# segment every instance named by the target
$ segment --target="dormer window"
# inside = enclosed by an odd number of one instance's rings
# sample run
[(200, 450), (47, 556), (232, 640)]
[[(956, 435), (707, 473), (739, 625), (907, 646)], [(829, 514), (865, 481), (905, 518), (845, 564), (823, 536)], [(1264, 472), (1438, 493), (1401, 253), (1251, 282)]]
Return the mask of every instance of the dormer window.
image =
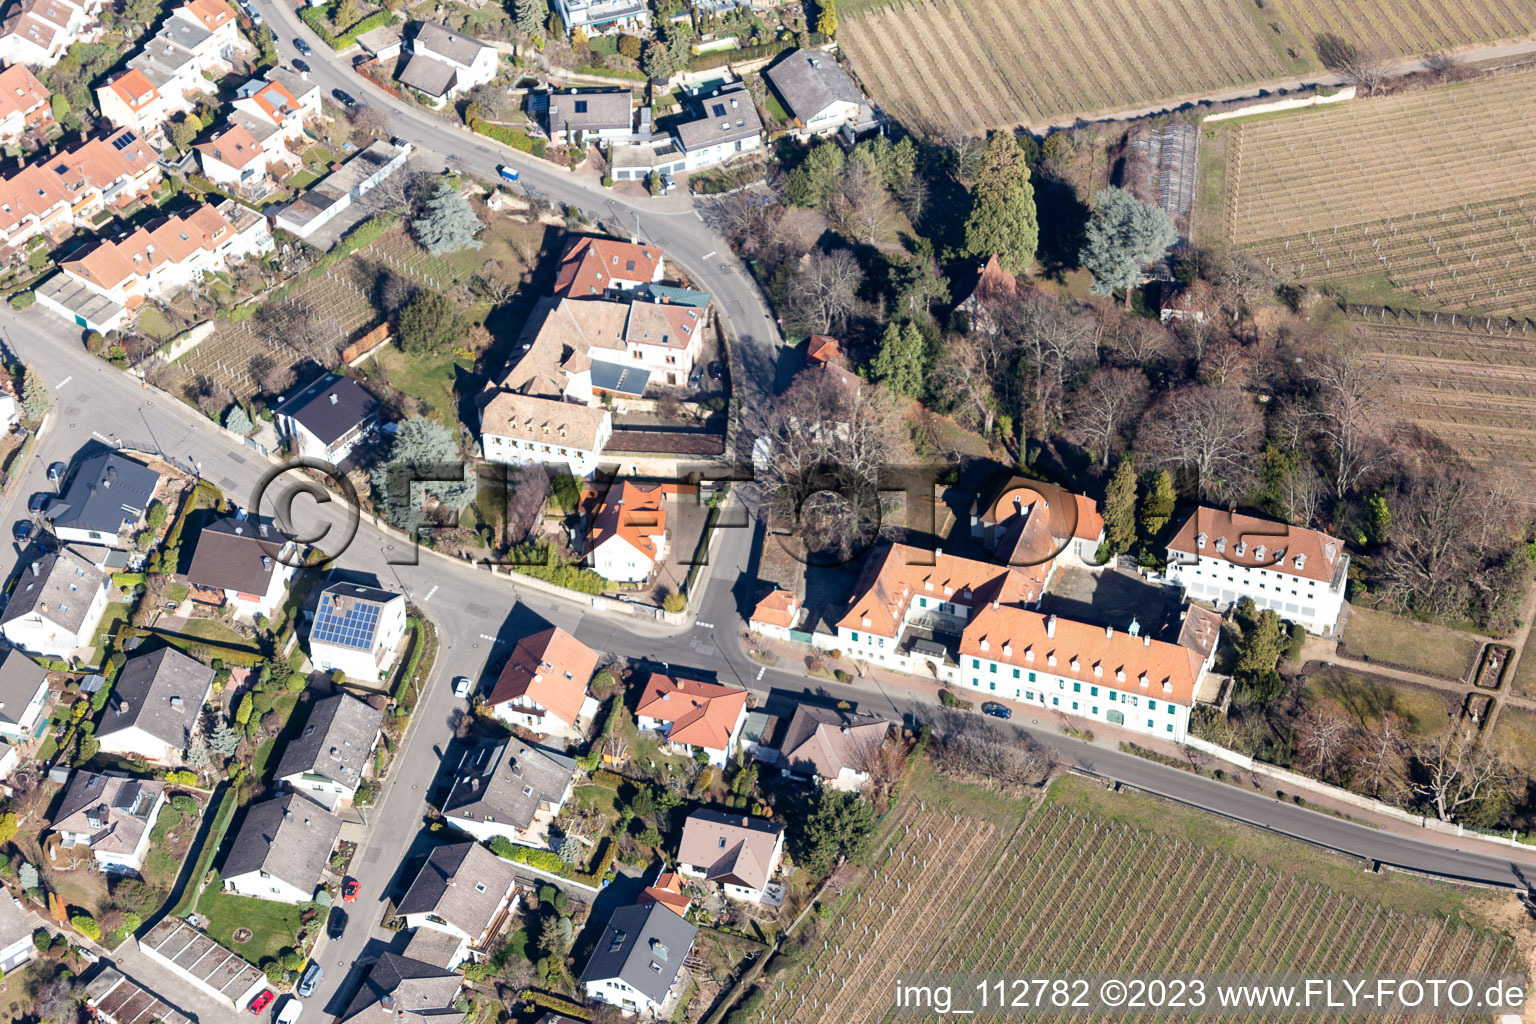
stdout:
[(1139, 683), (1140, 687), (1146, 689), (1149, 685), (1149, 681), (1148, 676), (1144, 673), (1139, 674)]
[(1240, 538), (1236, 543), (1233, 551), (1238, 558), (1244, 556), (1246, 549), (1246, 542)]
[(1265, 559), (1266, 551), (1266, 546), (1261, 544), (1256, 546), (1254, 552), (1256, 560), (1261, 562)]
[(1196, 541), (1197, 549), (1202, 550), (1206, 549), (1207, 539), (1207, 533), (1202, 532), (1197, 535)]
[(1103, 669), (1101, 663), (1095, 663), (1093, 666), (1093, 673), (1095, 677), (1102, 677), (1103, 673)]
[(1026, 648), (1024, 654), (1024, 660), (1028, 663), (1034, 663), (1035, 657), (1032, 646)]
[(988, 652), (990, 648), (990, 643), (987, 639), (983, 638), (979, 644), (981, 652)]
[(1057, 659), (1056, 654), (1052, 653), (1047, 656), (1047, 665), (1054, 668), (1057, 664)]
[(1070, 659), (1069, 666), (1073, 672), (1078, 672), (1080, 665), (1079, 659), (1075, 656)]
[(1295, 557), (1294, 563), (1296, 569), (1301, 570), (1305, 568), (1306, 557), (1305, 553), (1298, 553)]
[(1215, 542), (1215, 549), (1218, 554), (1224, 553), (1226, 549), (1226, 537), (1218, 537)]
[(1170, 680), (1164, 680), (1162, 686), (1164, 693), (1171, 693), (1173, 688)]
[(1126, 678), (1126, 675), (1123, 667), (1116, 669), (1115, 678), (1117, 682), (1124, 682)]

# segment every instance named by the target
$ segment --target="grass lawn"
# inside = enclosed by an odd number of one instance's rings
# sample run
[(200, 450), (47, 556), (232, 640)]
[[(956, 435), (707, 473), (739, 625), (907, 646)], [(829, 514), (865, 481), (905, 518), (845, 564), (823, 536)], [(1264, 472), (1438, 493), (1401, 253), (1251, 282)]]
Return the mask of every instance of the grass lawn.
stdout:
[(138, 324), (139, 330), (146, 335), (160, 342), (168, 341), (176, 332), (162, 311), (151, 306), (144, 309), (139, 315)]
[(1376, 875), (1363, 872), (1360, 862), (1171, 802), (1126, 791), (1114, 793), (1089, 780), (1068, 775), (1053, 783), (1047, 796), (1050, 803), (1064, 803), (1084, 811), (1222, 851), (1284, 873), (1294, 873), (1311, 881), (1406, 912), (1462, 917), (1467, 899), (1476, 891), (1393, 872)]
[(1388, 679), (1331, 667), (1316, 673), (1307, 678), (1306, 691), (1308, 704), (1321, 699), (1329, 701), (1362, 728), (1371, 728), (1379, 722), (1382, 715), (1389, 712), (1396, 713), (1408, 723), (1414, 739), (1426, 739), (1437, 735), (1444, 729), (1448, 715), (1457, 707), (1451, 696)]
[(1531, 696), (1536, 696), (1536, 642), (1528, 638), (1525, 649), (1517, 663), (1512, 685), (1515, 692)]
[(286, 183), (289, 188), (296, 190), (304, 189), (319, 179), (320, 175), (306, 168), (293, 174)]
[(1352, 605), (1342, 643), (1350, 655), (1453, 679), (1465, 677), (1480, 646), (1474, 639), (1453, 630)]
[(97, 652), (96, 662), (99, 666), (104, 659), (103, 645), (106, 637), (111, 636), (118, 626), (128, 621), (130, 610), (128, 604), (120, 602), (115, 602), (109, 604), (104, 610), (100, 624), (93, 638), (92, 643)]
[[(204, 892), (196, 908), (209, 922), (206, 930), (209, 935), (258, 967), (263, 960), (293, 946), (300, 924), (300, 909), (287, 904), (218, 892), (221, 882), (215, 879), (215, 884)], [(234, 930), (240, 927), (249, 928), (253, 934), (249, 942), (236, 944), (232, 938)]]
[(30, 985), (46, 979), (44, 962), (34, 960), (6, 973), (0, 984), (0, 1021), (17, 1021), (32, 1018), (32, 1000), (28, 993)]
[(572, 789), (572, 799), (578, 808), (602, 814), (606, 822), (605, 831), (612, 828), (618, 819), (621, 811), (621, 803), (617, 790), (599, 785), (584, 785)]
[(1499, 711), (1490, 741), (1516, 768), (1531, 777), (1536, 779), (1536, 765), (1533, 761), (1532, 752), (1536, 750), (1536, 713), (1506, 706)]
[(189, 620), (181, 632), (185, 634), (228, 646), (245, 648), (253, 651), (258, 649), (253, 643), (215, 619), (194, 618)]
[(424, 415), (454, 429), (457, 422), (457, 403), (453, 391), (458, 363), (450, 353), (409, 357), (392, 344), (380, 348), (372, 361), (377, 372), (391, 387), (424, 403)]
[(518, 246), (522, 246), (524, 251), (537, 252), (543, 239), (544, 227), (537, 224), (523, 224), (508, 217), (500, 216), (494, 218), (480, 237), (481, 247), (441, 255), (435, 259), (456, 281), (463, 282), (477, 274), (487, 274), (486, 265), (493, 262), (499, 265), (493, 270), (495, 277), (514, 288), (521, 283), (524, 272), (528, 269), (518, 251)]

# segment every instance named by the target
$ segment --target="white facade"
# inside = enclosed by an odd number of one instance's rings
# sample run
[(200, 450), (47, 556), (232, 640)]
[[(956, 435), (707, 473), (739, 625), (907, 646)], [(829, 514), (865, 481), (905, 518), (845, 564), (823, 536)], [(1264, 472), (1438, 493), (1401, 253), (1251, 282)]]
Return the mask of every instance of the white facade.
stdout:
[(726, 162), (761, 149), (762, 141), (761, 133), (746, 138), (706, 144), (695, 148), (684, 148), (685, 170), (691, 172)]
[(618, 32), (640, 33), (650, 24), (650, 10), (645, 0), (554, 0), (554, 4), (568, 32), (580, 28), (590, 34), (610, 34)]
[[(8, 720), (0, 720), (0, 736), (15, 740), (28, 736), (36, 725), (47, 702), (48, 694), (47, 678), (44, 674), (40, 679), (37, 689), (24, 707), (16, 709), (6, 709)], [(12, 653), (11, 657), (21, 657), (21, 655)]]
[(656, 554), (654, 558), (637, 548), (621, 535), (613, 535), (602, 541), (588, 556), (591, 568), (605, 579), (617, 582), (643, 582), (649, 579), (658, 564), (666, 560), (666, 536), (659, 532), (650, 538), (656, 546)]
[(347, 677), (361, 681), (375, 682), (386, 678), (394, 664), (407, 628), (406, 602), (403, 596), (397, 595), (380, 612), (372, 645), (367, 650), (311, 639), (310, 646), (310, 658), (316, 669), (323, 672), (331, 672), (340, 669)]
[(628, 984), (621, 978), (610, 978), (606, 979), (592, 979), (585, 982), (585, 990), (588, 999), (605, 1003), (622, 1008), (626, 1016), (633, 1016), (635, 1011), (650, 1014), (659, 1020), (663, 1015), (663, 1003), (657, 1003), (648, 996)]
[[(1327, 636), (1335, 633), (1347, 591), (1349, 556), (1334, 538), (1323, 538), (1316, 553), (1297, 552), (1296, 546), (1265, 553), (1263, 536), (1213, 537), (1201, 532), (1195, 539), (1194, 551), (1168, 549), (1167, 578), (1183, 588), (1188, 599), (1206, 601), (1225, 611), (1244, 597), (1251, 598), (1259, 610), (1273, 610), (1283, 619), (1299, 624), (1310, 633)], [(1304, 572), (1325, 565), (1330, 579), (1318, 580)], [(1243, 564), (1257, 558), (1262, 564)]]
[(565, 467), (577, 478), (588, 478), (596, 471), (602, 451), (612, 434), (611, 415), (604, 409), (595, 441), (578, 442), (573, 438), (562, 443), (561, 439), (529, 434), (514, 435), (507, 426), (483, 429), (481, 437), (483, 455), (488, 460), (507, 464), (534, 463)]
[(26, 614), (6, 622), (0, 630), (12, 645), (29, 653), (66, 659), (77, 650), (90, 645), (109, 600), (110, 583), (103, 579), (94, 594), (81, 595), (81, 600), (88, 602), (86, 614), (77, 629), (56, 620), (58, 612), (36, 607)]
[[(580, 732), (575, 722), (567, 722), (556, 713), (541, 706), (526, 694), (494, 705), (491, 710), (496, 718), (510, 725), (517, 725), (545, 735), (580, 739)], [(592, 721), (601, 706), (596, 699), (588, 695), (583, 698), (578, 720)]]
[[(723, 881), (718, 884), (723, 894), (729, 898), (740, 902), (761, 903), (765, 894), (765, 889), (745, 886), (732, 882)], [(765, 876), (770, 880), (780, 867), (785, 833), (781, 830), (776, 838)], [(708, 876), (708, 865), (702, 866), (679, 862), (677, 866), (679, 872), (687, 877), (699, 880), (706, 880)]]
[[(168, 742), (138, 726), (133, 726), (100, 737), (100, 750), (105, 753), (115, 753), (127, 757), (138, 756), (157, 764), (180, 764), (182, 747)], [(113, 713), (109, 705), (106, 715), (110, 718)], [(195, 714), (189, 720), (195, 720)]]
[(49, 6), (52, 17), (44, 17), (41, 3), (21, 4), (22, 11), (9, 31), (0, 37), (0, 59), (7, 64), (24, 64), (36, 67), (47, 67), (55, 64), (63, 57), (74, 42), (94, 40), (100, 33), (99, 14), (103, 5), (102, 0), (55, 0)]
[(228, 877), (221, 877), (224, 891), (235, 895), (290, 904), (307, 902), (316, 896), (314, 891), (304, 891), (291, 883), (265, 871), (254, 870)]
[[(696, 745), (708, 755), (710, 764), (724, 769), (740, 745), (742, 731), (745, 724), (748, 712), (744, 702), (723, 749), (716, 748), (703, 744)], [(682, 755), (691, 755), (695, 745), (671, 740), (669, 735), (674, 723), (638, 714), (637, 725), (640, 730), (660, 732), (665, 738), (665, 745), (670, 752)]]
[(163, 787), (158, 793), (150, 809), (145, 826), (133, 850), (127, 853), (105, 850), (91, 845), (92, 834), (59, 830), (62, 847), (69, 848), (82, 845), (92, 849), (93, 858), (104, 872), (140, 872), (149, 849), (152, 829), (167, 798)]

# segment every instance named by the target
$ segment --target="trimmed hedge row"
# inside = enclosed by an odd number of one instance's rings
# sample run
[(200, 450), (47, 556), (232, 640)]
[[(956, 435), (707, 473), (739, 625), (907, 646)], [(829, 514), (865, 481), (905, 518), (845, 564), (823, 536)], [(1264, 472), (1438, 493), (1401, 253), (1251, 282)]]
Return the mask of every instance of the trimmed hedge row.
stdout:
[(556, 853), (515, 844), (503, 836), (495, 836), (488, 843), (489, 849), (499, 857), (517, 863), (521, 863), (554, 874), (560, 874), (565, 867), (564, 863)]
[(809, 34), (804, 44), (794, 40), (772, 42), (730, 50), (714, 51), (693, 56), (686, 67), (690, 71), (707, 70), (725, 66), (729, 64), (776, 56), (781, 53), (804, 46), (820, 46), (828, 41), (829, 37), (814, 32)]
[(307, 6), (300, 11), (300, 18), (319, 35), (333, 50), (340, 51), (347, 49), (356, 43), (357, 36), (378, 27), (396, 24), (395, 15), (388, 11), (379, 11), (361, 20), (339, 34), (333, 35), (326, 26), (324, 8)]
[(473, 131), (523, 152), (527, 152), (536, 157), (543, 158), (547, 149), (547, 140), (532, 138), (525, 133), (507, 126), (492, 123), (477, 118), (471, 125)]

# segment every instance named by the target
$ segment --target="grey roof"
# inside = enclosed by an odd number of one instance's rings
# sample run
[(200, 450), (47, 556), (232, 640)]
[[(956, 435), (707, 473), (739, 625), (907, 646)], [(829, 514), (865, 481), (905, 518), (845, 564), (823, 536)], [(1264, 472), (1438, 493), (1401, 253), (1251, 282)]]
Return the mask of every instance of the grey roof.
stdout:
[(123, 854), (133, 853), (146, 830), (150, 828), (149, 814), (165, 788), (165, 783), (157, 780), (140, 780), (117, 774), (100, 774), (78, 770), (70, 781), (53, 822), (53, 830), (91, 836), (91, 848)]
[(551, 92), (548, 98), (548, 112), (549, 130), (552, 136), (568, 130), (629, 130), (632, 124), (632, 96), (629, 90), (594, 90)]
[(287, 541), (270, 517), (226, 517), (207, 524), (198, 536), (192, 561), (186, 574), (188, 582), (196, 586), (265, 596), (275, 573), (284, 568), (278, 557)]
[(117, 676), (108, 707), (98, 726), (97, 737), (102, 738), (135, 726), (179, 750), (185, 746), (210, 691), (214, 671), (170, 646), (149, 653), (129, 658)]
[(460, 764), (453, 787), (443, 807), (445, 817), (477, 819), (490, 815), (496, 821), (524, 829), (531, 825), (541, 803), (557, 803), (574, 776), (576, 763), (573, 759), (514, 737), (503, 741), (487, 741), (467, 752)]
[(858, 772), (867, 772), (867, 758), (883, 741), (891, 723), (876, 716), (802, 704), (795, 710), (780, 748), (783, 766), (794, 772), (835, 779), (843, 767)]
[(360, 1024), (416, 1024), (421, 1020), (433, 1024), (458, 1024), (465, 1016), (463, 1012), (453, 1010), (452, 1006), (463, 980), (460, 976), (441, 967), (392, 952), (383, 952), (368, 972), (357, 992), (338, 1020)]
[(74, 472), (64, 493), (49, 504), (44, 516), (55, 526), (96, 531), (116, 535), (126, 522), (136, 524), (143, 516), (160, 481), (159, 474), (140, 463), (113, 452), (103, 452), (81, 462)]
[(24, 938), (30, 937), (33, 932), (33, 924), (30, 916), (7, 890), (0, 890), (0, 949), (4, 949)]
[(300, 773), (318, 774), (356, 789), (382, 724), (383, 712), (349, 694), (339, 694), (314, 703), (302, 733), (287, 744), (274, 776), (279, 779)]
[(591, 366), (591, 387), (595, 390), (604, 391), (632, 397), (642, 396), (648, 384), (650, 371), (641, 367), (604, 360), (593, 360)]
[(396, 26), (386, 25), (374, 28), (360, 34), (356, 37), (359, 44), (364, 49), (372, 53), (397, 45), (402, 41), (402, 34)]
[[(46, 686), (47, 672), (19, 651), (12, 650), (0, 655), (0, 721), (16, 724), (19, 716), (29, 705), (40, 687)], [(0, 948), (4, 948), (4, 943), (0, 941)]]
[(192, 1024), (189, 1018), (170, 1006), (162, 997), (113, 968), (104, 966), (86, 986), (86, 994), (89, 1004), (96, 1009), (98, 1018), (117, 1024), (152, 1024), (158, 1020), (161, 1024)]
[(397, 915), (432, 913), (476, 940), (491, 924), (501, 908), (502, 900), (516, 881), (515, 867), (477, 843), (466, 842), (437, 846), (431, 853), (397, 907)]
[(397, 77), (401, 83), (433, 97), (442, 97), (452, 88), (457, 78), (458, 71), (452, 65), (425, 53), (418, 52), (412, 55)]
[(702, 112), (694, 119), (675, 125), (673, 130), (684, 150), (688, 151), (759, 136), (763, 129), (753, 100), (746, 87), (738, 84), (715, 91), (709, 96), (697, 99)]
[(665, 1000), (697, 933), (697, 928), (659, 902), (643, 905), (621, 907), (613, 913), (602, 933), (581, 977), (582, 982), (619, 978), (657, 1003)]
[(378, 415), (379, 403), (353, 378), (327, 374), (310, 384), (279, 406), (275, 413), (290, 417), (302, 425), (326, 445), (331, 445), (356, 427)]
[(319, 89), (318, 85), (298, 73), (279, 67), (275, 67), (266, 72), (265, 81), (280, 84), (297, 100), (302, 101), (306, 95)]
[(646, 282), (634, 291), (633, 298), (637, 301), (644, 301), (701, 308), (708, 308), (712, 297), (710, 293), (686, 288)]
[(766, 75), (792, 114), (806, 123), (836, 101), (844, 101), (859, 104), (863, 102), (863, 96), (830, 54), (798, 48), (767, 71)]
[(425, 51), (467, 67), (472, 64), (481, 50), (490, 48), (487, 44), (462, 32), (451, 30), (441, 24), (426, 22), (418, 27), (413, 43), (415, 52)]
[(178, 970), (210, 987), (232, 1001), (240, 999), (266, 980), (261, 971), (184, 920), (167, 915), (139, 940), (140, 947), (153, 949), (163, 957), (172, 961)]
[(693, 811), (686, 819), (679, 847), (678, 862), (703, 870), (708, 880), (735, 884), (752, 889), (761, 889), (769, 882), (772, 854), (784, 827), (766, 819), (707, 809)]
[(0, 619), (0, 625), (36, 612), (47, 620), (75, 633), (84, 625), (87, 611), (108, 578), (100, 569), (66, 549), (39, 557), (23, 566), (13, 588), (10, 599)]
[(262, 871), (290, 884), (304, 893), (312, 893), (317, 888), (340, 831), (341, 820), (313, 801), (301, 795), (291, 793), (249, 807), (244, 821), (227, 855), (221, 874), (227, 878), (255, 871)]

